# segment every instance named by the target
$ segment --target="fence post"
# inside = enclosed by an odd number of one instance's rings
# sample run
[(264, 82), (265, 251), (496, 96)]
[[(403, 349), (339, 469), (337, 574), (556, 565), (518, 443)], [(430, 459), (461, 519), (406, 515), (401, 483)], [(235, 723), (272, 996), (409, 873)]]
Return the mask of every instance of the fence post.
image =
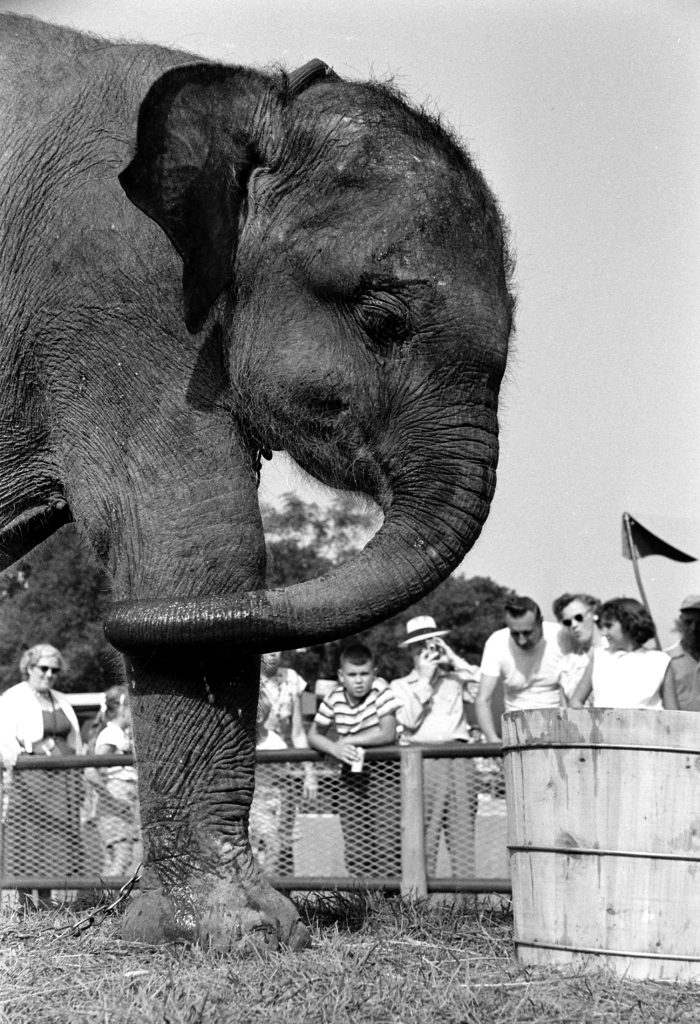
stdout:
[(401, 751), (401, 895), (413, 899), (420, 899), (427, 897), (427, 883), (425, 853), (422, 753), (420, 749), (405, 746)]

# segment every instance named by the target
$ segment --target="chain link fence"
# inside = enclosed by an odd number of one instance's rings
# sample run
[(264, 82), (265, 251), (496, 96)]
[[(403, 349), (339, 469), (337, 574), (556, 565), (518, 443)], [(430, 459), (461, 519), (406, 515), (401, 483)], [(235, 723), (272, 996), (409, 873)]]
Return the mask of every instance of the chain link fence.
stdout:
[[(311, 751), (259, 751), (255, 795), (250, 818), (250, 842), (265, 874), (279, 889), (294, 890), (377, 888), (421, 896), (429, 892), (509, 892), (501, 745), (452, 744), (438, 747), (386, 747), (367, 750), (363, 771), (356, 773)], [(13, 770), (1, 773), (2, 813), (0, 823), (0, 890), (64, 893), (84, 889), (121, 886), (131, 875), (142, 858), (135, 770), (132, 756), (54, 757), (22, 756)]]

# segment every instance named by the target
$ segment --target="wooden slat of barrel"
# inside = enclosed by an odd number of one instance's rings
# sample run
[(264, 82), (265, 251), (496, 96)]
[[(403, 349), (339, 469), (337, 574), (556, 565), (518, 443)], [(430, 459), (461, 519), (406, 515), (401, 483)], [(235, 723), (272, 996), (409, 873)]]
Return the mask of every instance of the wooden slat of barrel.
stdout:
[(543, 710), (505, 715), (504, 734), (508, 827), (517, 956), (527, 963), (564, 963), (594, 955), (596, 963), (628, 977), (700, 980), (700, 714), (621, 709)]

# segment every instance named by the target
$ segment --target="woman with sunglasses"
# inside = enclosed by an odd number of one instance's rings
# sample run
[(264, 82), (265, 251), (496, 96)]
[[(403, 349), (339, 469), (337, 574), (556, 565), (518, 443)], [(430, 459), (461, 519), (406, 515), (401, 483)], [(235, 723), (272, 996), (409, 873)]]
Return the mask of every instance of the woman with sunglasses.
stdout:
[[(5, 826), (5, 872), (10, 875), (67, 877), (81, 872), (80, 807), (82, 795), (81, 777), (77, 770), (16, 770), (12, 772)], [(19, 759), (31, 755), (51, 756), (82, 753), (82, 745), (77, 718), (69, 701), (54, 686), (66, 670), (65, 660), (58, 649), (48, 644), (37, 644), (23, 653), (19, 665), (22, 681), (0, 695), (0, 754), (5, 769), (14, 767)], [(33, 906), (28, 889), (19, 889), (21, 907), (26, 910)], [(49, 899), (50, 889), (39, 889), (39, 903)]]
[(607, 643), (600, 630), (598, 624), (600, 601), (591, 595), (583, 593), (570, 594), (566, 593), (555, 600), (552, 606), (555, 616), (563, 628), (562, 648), (568, 652), (563, 659), (560, 684), (567, 702), (570, 701), (588, 666), (593, 652), (597, 648), (604, 648)]

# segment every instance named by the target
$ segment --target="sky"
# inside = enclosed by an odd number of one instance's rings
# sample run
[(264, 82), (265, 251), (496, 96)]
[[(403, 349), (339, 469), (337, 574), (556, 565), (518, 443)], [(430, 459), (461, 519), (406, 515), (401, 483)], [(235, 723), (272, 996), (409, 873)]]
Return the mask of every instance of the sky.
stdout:
[[(515, 263), (516, 331), (500, 403), (501, 447), (497, 492), (484, 531), (460, 569), (467, 575), (484, 575), (535, 598), (546, 612), (562, 591), (584, 591), (606, 598), (637, 593), (631, 562), (621, 557), (621, 516), (625, 510), (669, 542), (700, 558), (700, 486), (695, 476), (700, 443), (700, 4), (693, 0), (177, 0), (0, 0), (0, 8), (116, 38), (153, 41), (232, 63), (294, 68), (317, 56), (347, 79), (391, 79), (412, 101), (442, 115), (471, 153), (497, 196), (509, 225)], [(700, 563), (681, 564), (653, 555), (640, 562), (641, 575), (663, 645), (674, 642), (673, 624), (682, 597), (700, 591)], [(269, 503), (288, 490), (322, 502), (325, 492), (281, 455), (264, 472), (260, 497)]]

